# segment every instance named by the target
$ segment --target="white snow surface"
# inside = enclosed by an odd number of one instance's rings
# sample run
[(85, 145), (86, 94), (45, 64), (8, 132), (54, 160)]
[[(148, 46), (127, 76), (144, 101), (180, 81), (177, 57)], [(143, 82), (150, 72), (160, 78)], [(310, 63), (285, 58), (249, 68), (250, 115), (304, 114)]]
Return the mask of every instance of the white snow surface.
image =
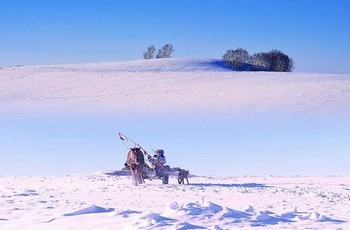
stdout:
[(350, 177), (305, 177), (301, 176), (287, 177), (229, 177), (221, 178), (199, 177), (189, 177), (190, 185), (178, 185), (175, 177), (171, 177), (168, 185), (162, 185), (160, 180), (146, 180), (146, 184), (136, 186), (132, 185), (130, 176), (115, 176), (100, 173), (89, 175), (76, 175), (41, 177), (0, 177), (0, 229), (236, 229), (240, 228), (247, 229), (350, 229)]
[(305, 114), (350, 115), (350, 74), (283, 73), (259, 72), (238, 72), (227, 70), (221, 61), (208, 59), (155, 59), (123, 62), (46, 66), (35, 66), (9, 67), (0, 69), (0, 106), (3, 111), (15, 113), (34, 112), (51, 112), (62, 113), (73, 112), (129, 114), (141, 112), (145, 115), (161, 115), (190, 116), (196, 114), (203, 114), (211, 116), (224, 116), (232, 114), (284, 114), (301, 115)]
[[(170, 177), (170, 184), (162, 185), (160, 180), (146, 180), (146, 185), (132, 186), (130, 176), (100, 174), (84, 175), (16, 177), (0, 176), (0, 229), (238, 229), (350, 229), (350, 177), (230, 177), (222, 178), (200, 177), (190, 177), (190, 185), (179, 185), (174, 177)], [(0, 69), (0, 110), (3, 116), (14, 114), (28, 116), (42, 113), (57, 114), (123, 114), (139, 114), (153, 116), (210, 116), (217, 117), (238, 114), (268, 115), (272, 114), (301, 115), (316, 114), (321, 115), (350, 116), (350, 74), (344, 74), (242, 72), (229, 71), (219, 60), (199, 59), (164, 59), (88, 64), (41, 66), (8, 67)]]

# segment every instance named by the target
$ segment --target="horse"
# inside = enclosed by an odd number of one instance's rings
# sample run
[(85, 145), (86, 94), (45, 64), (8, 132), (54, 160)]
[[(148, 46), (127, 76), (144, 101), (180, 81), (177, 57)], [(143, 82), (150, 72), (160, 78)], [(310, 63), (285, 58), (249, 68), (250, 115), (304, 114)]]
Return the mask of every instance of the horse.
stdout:
[(143, 152), (137, 147), (133, 147), (135, 148), (130, 148), (130, 149), (127, 155), (127, 161), (131, 171), (132, 175), (132, 180), (134, 185), (138, 185), (140, 182), (140, 184), (145, 183), (143, 176), (143, 168), (145, 163), (144, 156)]

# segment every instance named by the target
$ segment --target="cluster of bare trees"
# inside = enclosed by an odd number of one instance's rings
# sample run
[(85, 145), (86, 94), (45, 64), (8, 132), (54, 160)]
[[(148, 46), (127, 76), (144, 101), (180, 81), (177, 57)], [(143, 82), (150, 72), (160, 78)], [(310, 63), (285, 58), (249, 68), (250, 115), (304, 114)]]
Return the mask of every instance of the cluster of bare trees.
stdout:
[(269, 52), (265, 52), (257, 53), (251, 56), (246, 49), (238, 48), (236, 50), (228, 49), (224, 55), (223, 54), (223, 59), (228, 66), (236, 70), (243, 71), (264, 71), (287, 72), (291, 72), (294, 68), (294, 62), (289, 56), (278, 50), (272, 50)]
[(171, 56), (174, 51), (173, 46), (170, 44), (166, 44), (160, 49), (159, 49), (157, 54), (155, 57), (155, 53), (156, 49), (154, 45), (150, 45), (147, 49), (146, 52), (143, 53), (143, 58), (146, 59), (153, 59), (154, 57), (157, 58), (171, 58)]
[[(280, 51), (275, 49), (268, 52), (263, 52), (257, 53), (250, 55), (246, 49), (240, 48), (234, 49), (236, 50), (231, 49), (227, 50), (223, 57), (224, 62), (230, 67), (236, 70), (241, 71), (264, 71), (287, 72), (291, 72), (294, 68), (294, 63), (292, 59), (287, 55)], [(160, 48), (155, 56), (156, 49), (154, 45), (148, 46), (146, 51), (142, 54), (144, 59), (162, 58), (171, 58), (171, 56), (174, 51), (172, 44), (167, 44)]]

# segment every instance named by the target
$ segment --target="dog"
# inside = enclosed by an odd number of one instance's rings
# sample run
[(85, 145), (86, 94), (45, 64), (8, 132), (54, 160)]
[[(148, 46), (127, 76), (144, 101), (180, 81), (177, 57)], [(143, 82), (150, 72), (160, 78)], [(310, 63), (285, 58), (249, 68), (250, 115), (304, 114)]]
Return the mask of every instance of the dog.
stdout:
[(189, 170), (179, 169), (178, 179), (178, 183), (180, 184), (184, 184), (184, 180), (186, 179), (188, 185), (189, 183), (188, 177), (189, 175)]

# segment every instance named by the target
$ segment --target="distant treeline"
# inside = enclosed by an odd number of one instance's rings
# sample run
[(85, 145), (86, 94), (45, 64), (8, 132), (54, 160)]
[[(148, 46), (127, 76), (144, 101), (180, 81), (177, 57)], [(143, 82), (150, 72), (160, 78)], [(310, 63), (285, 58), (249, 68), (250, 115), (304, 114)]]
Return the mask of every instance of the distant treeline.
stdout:
[(269, 52), (265, 52), (257, 53), (251, 56), (246, 50), (241, 48), (237, 48), (236, 50), (231, 49), (226, 51), (223, 57), (224, 62), (230, 67), (235, 70), (242, 71), (264, 71), (287, 72), (291, 72), (294, 68), (294, 62), (289, 56), (278, 50), (272, 50)]
[[(223, 57), (223, 61), (231, 68), (238, 71), (264, 71), (287, 72), (291, 72), (294, 68), (294, 63), (292, 59), (287, 55), (280, 51), (275, 49), (268, 52), (255, 53), (254, 55), (250, 55), (247, 50), (242, 48), (238, 48), (235, 50), (231, 49), (227, 50)], [(171, 58), (171, 56), (174, 51), (172, 44), (167, 44), (157, 51), (159, 52), (155, 56), (156, 49), (154, 45), (148, 46), (146, 51), (142, 54), (144, 59), (162, 58)]]

